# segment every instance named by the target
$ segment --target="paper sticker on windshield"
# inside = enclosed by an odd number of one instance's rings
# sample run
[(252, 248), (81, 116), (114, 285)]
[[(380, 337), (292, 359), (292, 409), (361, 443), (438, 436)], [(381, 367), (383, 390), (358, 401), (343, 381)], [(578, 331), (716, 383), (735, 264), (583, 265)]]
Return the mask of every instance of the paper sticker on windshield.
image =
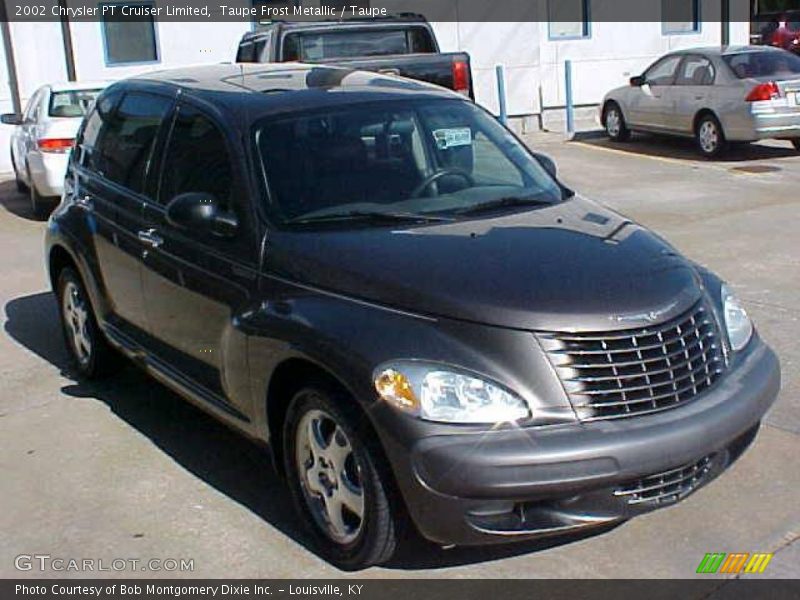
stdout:
[(469, 145), (472, 143), (471, 128), (448, 128), (446, 129), (438, 129), (433, 131), (433, 135), (436, 141), (438, 148), (443, 150), (454, 147)]

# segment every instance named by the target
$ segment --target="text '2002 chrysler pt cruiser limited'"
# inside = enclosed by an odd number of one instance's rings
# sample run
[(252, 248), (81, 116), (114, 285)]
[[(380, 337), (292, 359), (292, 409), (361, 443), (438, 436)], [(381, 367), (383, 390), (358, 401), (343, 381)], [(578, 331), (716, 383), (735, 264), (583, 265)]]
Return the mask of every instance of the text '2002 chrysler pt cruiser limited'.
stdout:
[(127, 355), (161, 381), (246, 435), (268, 442), (321, 554), (348, 570), (389, 561), (404, 523), (412, 523), (423, 536), (442, 545), (480, 544), (577, 531), (622, 520), (678, 501), (719, 474), (746, 449), (779, 389), (779, 365), (773, 352), (760, 340), (740, 303), (716, 276), (684, 258), (657, 235), (559, 184), (552, 161), (531, 152), (484, 110), (454, 93), (423, 83), (339, 68), (297, 65), (221, 65), (153, 74), (115, 84), (103, 92), (79, 133), (67, 176), (65, 196), (48, 223), (47, 253), (68, 347), (78, 373), (88, 378), (107, 373), (115, 355)]

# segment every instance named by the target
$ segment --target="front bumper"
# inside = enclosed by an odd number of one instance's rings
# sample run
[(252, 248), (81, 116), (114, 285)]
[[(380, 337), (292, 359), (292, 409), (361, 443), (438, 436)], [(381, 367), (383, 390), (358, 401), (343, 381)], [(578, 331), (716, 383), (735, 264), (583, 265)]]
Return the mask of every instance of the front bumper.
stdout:
[[(752, 441), (761, 419), (776, 397), (780, 386), (780, 369), (776, 355), (756, 337), (742, 355), (737, 356), (724, 377), (710, 390), (684, 406), (653, 415), (616, 420), (554, 426), (452, 434), (452, 429), (388, 449), (389, 455), (412, 517), (423, 536), (442, 544), (477, 544), (566, 532), (616, 522), (681, 499), (726, 469)], [(648, 493), (636, 494), (630, 490), (652, 487), (660, 478), (684, 478), (688, 485), (649, 492), (658, 501), (647, 501)]]

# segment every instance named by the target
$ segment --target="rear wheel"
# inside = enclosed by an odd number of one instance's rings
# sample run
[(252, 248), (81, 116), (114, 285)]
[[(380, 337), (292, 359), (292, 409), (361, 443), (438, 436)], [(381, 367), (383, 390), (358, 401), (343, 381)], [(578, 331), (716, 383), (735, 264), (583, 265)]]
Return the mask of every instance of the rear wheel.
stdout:
[(28, 186), (31, 209), (34, 217), (38, 220), (43, 220), (47, 218), (50, 213), (48, 200), (40, 195), (33, 180), (30, 175), (30, 171), (28, 171), (28, 178), (30, 185)]
[(604, 115), (604, 127), (609, 138), (614, 141), (627, 141), (630, 137), (631, 133), (626, 124), (621, 109), (617, 103), (612, 102), (607, 105)]
[(63, 332), (71, 363), (78, 375), (90, 379), (99, 378), (111, 372), (118, 364), (119, 357), (115, 350), (109, 346), (100, 330), (86, 290), (77, 272), (66, 266), (58, 275), (57, 296)]
[(391, 503), (391, 479), (374, 446), (375, 441), (356, 410), (351, 408), (352, 400), (328, 389), (325, 385), (312, 385), (295, 394), (289, 408), (284, 426), (284, 455), (285, 467), (294, 502), (304, 522), (311, 532), (320, 554), (342, 569), (351, 570), (363, 568), (388, 561), (394, 553), (397, 542), (395, 513)]
[(18, 170), (12, 156), (12, 164), (14, 172), (15, 178), (15, 182), (16, 188), (19, 193), (28, 193), (28, 186), (20, 179)]
[(714, 115), (706, 114), (700, 118), (697, 124), (695, 138), (697, 146), (702, 155), (707, 158), (712, 158), (717, 157), (724, 153), (727, 147), (727, 143), (721, 126), (718, 120)]

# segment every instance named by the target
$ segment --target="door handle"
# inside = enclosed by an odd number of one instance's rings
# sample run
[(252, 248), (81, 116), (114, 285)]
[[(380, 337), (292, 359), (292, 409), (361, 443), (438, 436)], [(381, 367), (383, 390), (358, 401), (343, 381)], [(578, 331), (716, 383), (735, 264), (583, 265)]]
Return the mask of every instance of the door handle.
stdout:
[(157, 248), (163, 243), (163, 239), (157, 233), (155, 229), (150, 228), (146, 230), (140, 230), (137, 234), (138, 239), (142, 242), (149, 245), (153, 248)]
[(94, 208), (92, 197), (88, 195), (84, 195), (83, 197), (80, 197), (75, 200), (75, 204), (80, 207), (90, 211)]

